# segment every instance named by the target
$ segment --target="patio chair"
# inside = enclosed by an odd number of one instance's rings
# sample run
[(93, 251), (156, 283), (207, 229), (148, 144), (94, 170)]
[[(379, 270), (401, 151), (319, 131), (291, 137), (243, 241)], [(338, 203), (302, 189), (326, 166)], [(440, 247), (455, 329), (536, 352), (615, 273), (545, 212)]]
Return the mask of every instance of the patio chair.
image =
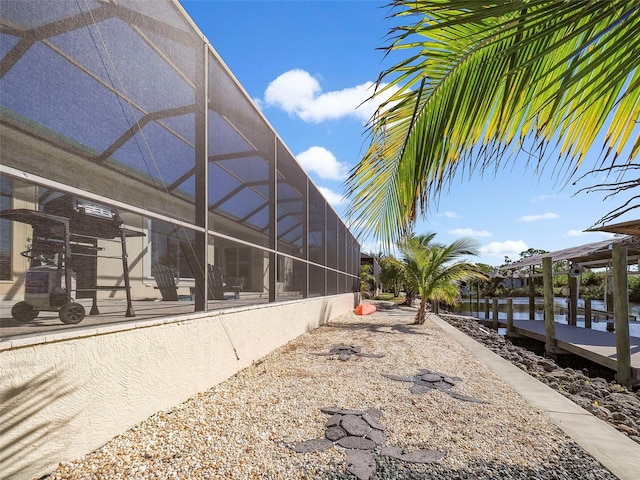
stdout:
[(224, 284), (221, 266), (209, 264), (208, 267), (208, 283), (209, 289), (208, 296), (208, 300), (224, 300)]
[(208, 265), (208, 278), (209, 290), (208, 299), (225, 300), (224, 291), (233, 291), (235, 299), (239, 299), (240, 290), (244, 289), (244, 279), (234, 279), (233, 283), (228, 285), (225, 283), (221, 267), (217, 265)]
[(178, 301), (178, 295), (175, 271), (170, 267), (161, 264), (157, 264), (152, 267), (151, 273), (155, 280), (157, 287), (160, 291), (163, 301)]

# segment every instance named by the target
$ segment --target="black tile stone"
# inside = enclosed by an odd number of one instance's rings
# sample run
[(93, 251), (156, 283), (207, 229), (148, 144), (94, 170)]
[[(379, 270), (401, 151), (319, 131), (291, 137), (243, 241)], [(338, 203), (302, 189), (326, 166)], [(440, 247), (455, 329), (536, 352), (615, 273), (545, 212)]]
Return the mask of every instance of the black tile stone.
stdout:
[(360, 416), (352, 415), (345, 415), (341, 420), (340, 425), (349, 435), (361, 437), (367, 434), (367, 433), (371, 428), (369, 424)]
[(386, 443), (387, 438), (385, 433), (383, 431), (375, 429), (373, 429), (369, 432), (368, 432), (365, 438), (368, 438), (374, 442), (378, 445), (382, 445)]
[(372, 440), (362, 437), (348, 436), (338, 440), (336, 443), (341, 446), (347, 449), (372, 450), (377, 445)]
[(360, 480), (367, 480), (375, 473), (377, 466), (373, 454), (364, 450), (359, 450), (351, 449), (346, 451), (347, 459), (346, 470), (355, 476)]
[(423, 381), (430, 382), (439, 382), (442, 380), (442, 376), (439, 374), (433, 373), (429, 373), (427, 374), (421, 375), (420, 379)]
[(368, 414), (362, 415), (362, 419), (371, 427), (378, 430), (384, 431), (385, 429), (384, 425), (377, 420), (376, 418)]
[(325, 437), (329, 440), (334, 442), (349, 435), (347, 433), (341, 426), (332, 426), (326, 428), (325, 433)]
[(376, 408), (371, 408), (369, 409), (368, 409), (364, 412), (369, 416), (378, 419), (382, 417), (383, 413), (382, 411)]
[(334, 413), (326, 423), (325, 425), (326, 427), (337, 426), (339, 425), (341, 420), (343, 416), (337, 413)]
[(328, 414), (331, 415), (342, 412), (342, 409), (334, 406), (326, 406), (328, 407), (323, 407), (320, 409), (322, 413)]

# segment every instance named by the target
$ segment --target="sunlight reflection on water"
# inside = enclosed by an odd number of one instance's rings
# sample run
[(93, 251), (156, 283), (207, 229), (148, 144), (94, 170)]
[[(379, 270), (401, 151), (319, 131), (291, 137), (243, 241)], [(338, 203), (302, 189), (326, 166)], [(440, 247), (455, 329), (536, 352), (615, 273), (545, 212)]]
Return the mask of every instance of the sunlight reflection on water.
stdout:
[[(480, 298), (479, 304), (474, 297), (470, 303), (468, 295), (461, 304), (456, 308), (455, 313), (473, 316), (481, 318), (485, 318), (485, 305), (484, 298)], [(529, 301), (528, 297), (513, 297), (514, 320), (525, 320), (529, 319), (528, 306)], [(566, 324), (567, 320), (566, 310), (560, 314), (560, 308), (566, 308), (568, 300), (565, 298), (555, 298), (556, 311), (555, 318), (555, 322)], [(592, 329), (597, 330), (606, 331), (607, 322), (606, 318), (601, 315), (599, 319), (593, 313)], [(640, 321), (636, 321), (629, 324), (630, 336), (640, 337)], [(541, 299), (536, 299), (536, 304), (535, 319), (543, 321), (543, 304)], [(640, 320), (640, 304), (629, 304), (630, 314)], [(501, 320), (506, 320), (506, 307), (504, 304), (505, 300), (502, 298), (499, 306), (498, 317)], [(592, 310), (604, 310), (604, 302), (599, 300), (592, 300)], [(584, 316), (579, 313), (577, 317), (577, 325), (584, 328)], [(579, 299), (578, 306), (583, 308), (584, 304), (584, 299)], [(492, 305), (490, 304), (489, 318), (491, 318), (491, 311)]]

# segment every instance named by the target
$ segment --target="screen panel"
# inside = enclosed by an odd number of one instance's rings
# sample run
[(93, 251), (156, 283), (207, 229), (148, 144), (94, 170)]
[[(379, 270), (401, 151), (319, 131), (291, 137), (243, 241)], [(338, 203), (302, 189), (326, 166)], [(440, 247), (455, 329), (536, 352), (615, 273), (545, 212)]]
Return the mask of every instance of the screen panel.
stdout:
[[(57, 150), (73, 153), (75, 157), (51, 155), (20, 163), (9, 154), (6, 162), (36, 175), (83, 188), (92, 193), (110, 195), (111, 184), (121, 181), (144, 194), (126, 196), (126, 202), (138, 207), (169, 213), (165, 207), (174, 191), (170, 186), (193, 168), (195, 90), (203, 85), (195, 74), (203, 42), (171, 2), (159, 2), (152, 8), (145, 2), (120, 2), (116, 5), (91, 1), (83, 2), (44, 1), (40, 2), (4, 2), (1, 15), (15, 27), (2, 33), (4, 75), (0, 80), (1, 102), (0, 115), (7, 124), (21, 128), (21, 134), (13, 139), (29, 144), (29, 137), (45, 141)], [(193, 202), (192, 192), (185, 188), (175, 191), (181, 201)], [(181, 219), (193, 219), (193, 209), (177, 206)], [(34, 28), (47, 24), (37, 35), (40, 41), (28, 43)]]
[(209, 210), (214, 214), (214, 230), (263, 246), (270, 246), (272, 230), (270, 208), (271, 201), (275, 198), (275, 134), (247, 96), (236, 84), (226, 69), (214, 55), (209, 55), (209, 129), (208, 134), (209, 156)]
[(325, 281), (325, 274), (326, 270), (324, 268), (313, 265), (309, 265), (309, 297), (315, 297), (322, 296), (326, 294)]
[(280, 301), (303, 298), (306, 284), (306, 274), (307, 276), (306, 263), (283, 255), (277, 255), (276, 300)]
[(278, 180), (277, 185), (277, 214), (278, 250), (300, 258), (306, 258), (305, 243), (307, 212), (307, 202), (306, 197), (307, 179), (306, 175), (283, 144), (278, 140), (277, 153)]
[(325, 213), (326, 203), (323, 197), (314, 185), (309, 184), (309, 226), (308, 237), (309, 259), (311, 261), (323, 265), (325, 264), (325, 240), (326, 232)]

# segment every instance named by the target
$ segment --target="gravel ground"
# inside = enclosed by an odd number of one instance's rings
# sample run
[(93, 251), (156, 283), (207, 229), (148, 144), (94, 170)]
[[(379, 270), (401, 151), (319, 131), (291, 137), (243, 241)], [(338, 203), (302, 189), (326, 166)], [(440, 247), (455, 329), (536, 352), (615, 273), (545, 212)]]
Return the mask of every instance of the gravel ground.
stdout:
[[(387, 445), (403, 447), (408, 450), (431, 449), (447, 451), (443, 459), (431, 464), (411, 464), (379, 455), (379, 449), (374, 450), (377, 468), (371, 479), (612, 479), (616, 478), (463, 348), (428, 320), (424, 326), (410, 325), (416, 310), (400, 308), (362, 317), (347, 312), (336, 320), (289, 343), (224, 382), (167, 411), (159, 412), (84, 458), (60, 465), (47, 479), (355, 479), (346, 469), (344, 448), (335, 447), (323, 452), (295, 453), (285, 445), (323, 437), (327, 416), (319, 411), (326, 406), (360, 410), (375, 408), (384, 412), (380, 420), (386, 429)], [(488, 403), (464, 402), (435, 389), (423, 394), (410, 394), (408, 383), (393, 381), (380, 374), (411, 376), (420, 368), (463, 379), (453, 389), (460, 394), (480, 399)], [(383, 358), (355, 357), (343, 362), (335, 356), (317, 356), (312, 353), (327, 352), (335, 345), (361, 345), (363, 353), (384, 354)]]

